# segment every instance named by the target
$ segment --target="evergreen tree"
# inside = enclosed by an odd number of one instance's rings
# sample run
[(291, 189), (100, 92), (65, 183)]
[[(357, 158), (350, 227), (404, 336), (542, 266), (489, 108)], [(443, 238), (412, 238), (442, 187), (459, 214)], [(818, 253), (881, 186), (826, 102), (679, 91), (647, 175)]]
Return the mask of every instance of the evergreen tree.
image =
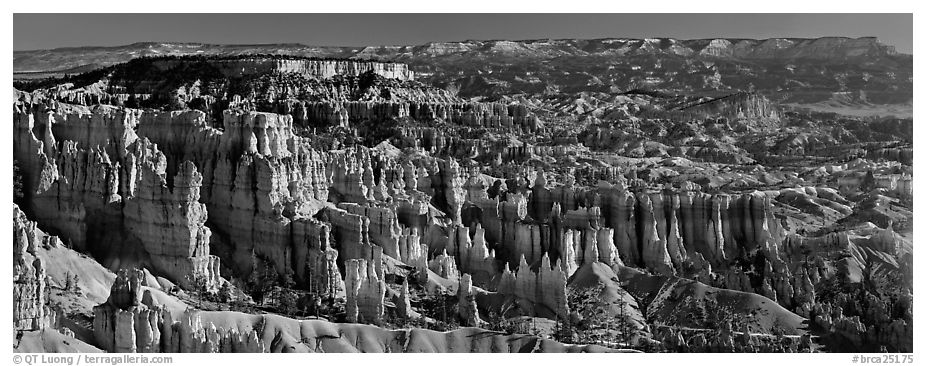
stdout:
[(229, 303), (232, 299), (232, 295), (229, 283), (228, 282), (224, 282), (222, 286), (220, 288), (217, 295), (220, 302), (225, 303)]
[(18, 202), (19, 200), (23, 198), (23, 188), (21, 168), (19, 166), (18, 161), (14, 160), (13, 165), (13, 196), (14, 202)]

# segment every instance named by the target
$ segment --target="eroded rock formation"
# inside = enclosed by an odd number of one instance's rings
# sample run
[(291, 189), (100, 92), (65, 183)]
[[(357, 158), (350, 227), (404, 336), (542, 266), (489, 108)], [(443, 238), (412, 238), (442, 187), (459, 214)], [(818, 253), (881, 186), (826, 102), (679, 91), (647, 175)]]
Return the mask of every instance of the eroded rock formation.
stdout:
[(93, 332), (97, 344), (106, 351), (124, 353), (218, 353), (239, 352), (243, 353), (266, 352), (267, 348), (255, 329), (246, 334), (240, 334), (237, 328), (228, 329), (218, 328), (213, 324), (204, 325), (198, 310), (189, 309), (183, 312), (178, 321), (174, 321), (170, 310), (156, 302), (149, 289), (143, 289), (144, 273), (139, 270), (121, 270), (116, 278), (107, 301), (93, 308), (94, 317)]
[[(760, 93), (739, 93), (710, 97), (637, 89), (564, 92), (549, 84), (541, 94), (533, 90), (481, 99), (458, 96), (460, 85), (431, 86), (416, 82), (408, 66), (388, 62), (245, 56), (218, 58), (152, 58), (107, 70), (101, 79), (71, 87), (62, 85), (15, 93), (13, 149), (22, 193), (15, 198), (37, 225), (14, 220), (14, 321), (19, 330), (42, 327), (43, 262), (25, 263), (30, 247), (49, 239), (30, 234), (40, 227), (112, 269), (143, 267), (159, 282), (171, 281), (188, 290), (206, 290), (230, 299), (230, 284), (241, 280), (253, 295), (285, 296), (286, 313), (336, 310), (344, 300), (347, 322), (399, 327), (409, 320), (439, 327), (450, 324), (415, 305), (435, 299), (454, 301), (461, 324), (478, 327), (500, 313), (559, 323), (573, 318), (567, 290), (602, 284), (635, 315), (673, 302), (686, 287), (701, 297), (717, 292), (772, 308), (779, 318), (804, 318), (852, 344), (898, 342), (912, 333), (912, 292), (896, 291), (889, 309), (877, 293), (863, 291), (840, 297), (834, 287), (878, 287), (873, 278), (903, 285), (910, 281), (912, 169), (907, 149), (913, 122), (901, 119), (837, 120), (781, 108)], [(269, 315), (260, 329), (229, 325), (216, 312), (170, 311), (142, 288), (142, 271), (120, 271), (107, 302), (94, 308), (94, 336), (102, 349), (118, 352), (167, 352), (286, 351), (310, 349), (313, 334), (316, 352), (336, 344), (344, 349), (415, 349), (414, 333), (356, 325), (346, 341), (326, 323), (298, 322), (299, 338)], [(610, 47), (633, 55), (660, 47), (686, 55), (768, 57), (751, 42), (639, 40)], [(711, 342), (700, 332), (667, 332), (666, 339), (679, 348), (754, 349), (762, 336), (724, 324)], [(698, 62), (696, 79), (720, 91), (724, 80), (714, 60)], [(660, 71), (633, 85), (669, 85)], [(653, 336), (636, 318), (634, 337)], [(490, 43), (504, 54), (515, 43)], [(530, 73), (523, 77), (545, 81), (551, 75)], [(592, 76), (583, 87), (608, 84)], [(644, 285), (663, 281), (657, 295)], [(813, 169), (798, 158), (827, 164)], [(477, 84), (500, 77), (487, 72)], [(133, 77), (130, 67), (151, 71)], [(842, 51), (843, 44), (820, 43)], [(173, 75), (162, 83), (149, 79)]]
[(347, 318), (349, 322), (379, 323), (383, 320), (384, 312), (384, 298), (386, 290), (382, 268), (377, 269), (373, 262), (361, 259), (352, 259), (345, 262), (345, 283), (347, 294), (347, 302), (346, 306)]
[(48, 320), (45, 315), (50, 311), (46, 306), (46, 278), (44, 264), (40, 258), (36, 258), (28, 263), (25, 257), (26, 252), (34, 252), (36, 245), (43, 245), (40, 241), (56, 242), (57, 238), (51, 237), (40, 238), (37, 234), (36, 224), (28, 220), (15, 204), (13, 210), (13, 330), (39, 330), (46, 327)]

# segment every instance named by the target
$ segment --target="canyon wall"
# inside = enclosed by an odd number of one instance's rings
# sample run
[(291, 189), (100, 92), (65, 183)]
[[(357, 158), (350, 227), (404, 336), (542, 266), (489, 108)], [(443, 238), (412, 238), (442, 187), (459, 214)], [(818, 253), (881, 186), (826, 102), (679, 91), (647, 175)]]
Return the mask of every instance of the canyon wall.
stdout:
[(347, 321), (354, 323), (360, 322), (378, 324), (383, 321), (384, 313), (384, 300), (386, 291), (385, 276), (382, 270), (382, 266), (376, 267), (373, 262), (362, 259), (351, 259), (346, 262), (345, 276)]
[[(272, 72), (297, 73), (316, 78), (324, 79), (339, 75), (360, 75), (367, 72), (371, 72), (384, 77), (405, 80), (414, 80), (414, 73), (404, 64), (363, 60), (344, 60), (294, 59), (243, 58), (239, 59), (222, 59), (212, 60), (209, 64), (215, 66), (225, 77), (238, 77), (271, 73)], [(156, 60), (152, 62), (153, 67), (163, 70), (169, 70), (190, 61), (180, 59), (172, 60)]]
[(44, 265), (41, 259), (36, 258), (28, 262), (25, 257), (27, 252), (35, 252), (35, 245), (43, 245), (42, 241), (57, 241), (56, 237), (39, 237), (35, 223), (27, 219), (18, 206), (14, 205), (13, 212), (13, 329), (26, 331), (44, 329), (48, 321), (46, 317), (50, 312), (46, 305), (46, 291), (47, 283)]
[(23, 166), (24, 210), (34, 216), (41, 227), (64, 236), (75, 249), (89, 251), (109, 266), (117, 267), (134, 263), (148, 263), (153, 271), (185, 286), (195, 278), (202, 278), (209, 287), (219, 287), (219, 259), (209, 254), (210, 231), (205, 225), (207, 215), (204, 206), (198, 201), (202, 177), (194, 165), (187, 162), (180, 164), (169, 186), (166, 157), (146, 138), (138, 138), (134, 131), (140, 112), (103, 107), (90, 111), (80, 108), (47, 109), (44, 113), (32, 113), (33, 109), (44, 110), (42, 106), (19, 105), (14, 115), (17, 142), (14, 147), (14, 156)]
[(779, 119), (777, 107), (765, 97), (754, 93), (737, 93), (724, 97), (715, 99), (702, 103), (686, 107), (681, 110), (692, 113), (701, 114), (708, 116), (723, 116), (730, 120), (749, 118)]
[(427, 121), (440, 120), (462, 126), (529, 132), (538, 130), (543, 124), (536, 115), (529, 112), (525, 106), (516, 104), (488, 103), (451, 103), (404, 101), (383, 102), (365, 101), (344, 101), (302, 102), (296, 101), (287, 109), (292, 110), (293, 119), (303, 126), (343, 126), (369, 121), (378, 122), (408, 118), (418, 121)]

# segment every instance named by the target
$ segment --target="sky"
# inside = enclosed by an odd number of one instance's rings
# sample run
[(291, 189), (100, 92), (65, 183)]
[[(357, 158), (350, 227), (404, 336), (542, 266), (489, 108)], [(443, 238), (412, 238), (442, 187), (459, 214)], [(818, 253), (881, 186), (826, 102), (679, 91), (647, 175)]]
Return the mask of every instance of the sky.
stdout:
[(465, 14), (446, 14), (14, 14), (14, 51), (86, 46), (114, 46), (140, 42), (194, 42), (224, 44), (295, 43), (313, 45), (348, 46), (415, 45), (429, 42), (500, 39), (512, 40), (556, 38), (650, 38), (665, 37), (685, 39), (722, 37), (759, 39), (781, 37), (815, 38), (825, 36), (874, 37), (904, 53), (913, 53), (913, 14)]

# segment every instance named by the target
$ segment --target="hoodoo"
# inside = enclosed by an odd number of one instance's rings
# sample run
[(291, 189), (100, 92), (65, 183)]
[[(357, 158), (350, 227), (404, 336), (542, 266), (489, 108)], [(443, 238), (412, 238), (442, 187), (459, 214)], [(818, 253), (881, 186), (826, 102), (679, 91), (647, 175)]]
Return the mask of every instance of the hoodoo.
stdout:
[(912, 59), (871, 38), (828, 37), (816, 39), (625, 39), (444, 42), (417, 46), (372, 47), (240, 46), (145, 44), (125, 46), (128, 53), (155, 56), (124, 59), (125, 52), (101, 55), (94, 49), (13, 52), (16, 71), (65, 59), (86, 60), (89, 72), (50, 78), (14, 76), (13, 151), (14, 162), (13, 281), (14, 324), (21, 352), (607, 352), (630, 351), (675, 352), (912, 352), (912, 118), (903, 113), (912, 101)]

